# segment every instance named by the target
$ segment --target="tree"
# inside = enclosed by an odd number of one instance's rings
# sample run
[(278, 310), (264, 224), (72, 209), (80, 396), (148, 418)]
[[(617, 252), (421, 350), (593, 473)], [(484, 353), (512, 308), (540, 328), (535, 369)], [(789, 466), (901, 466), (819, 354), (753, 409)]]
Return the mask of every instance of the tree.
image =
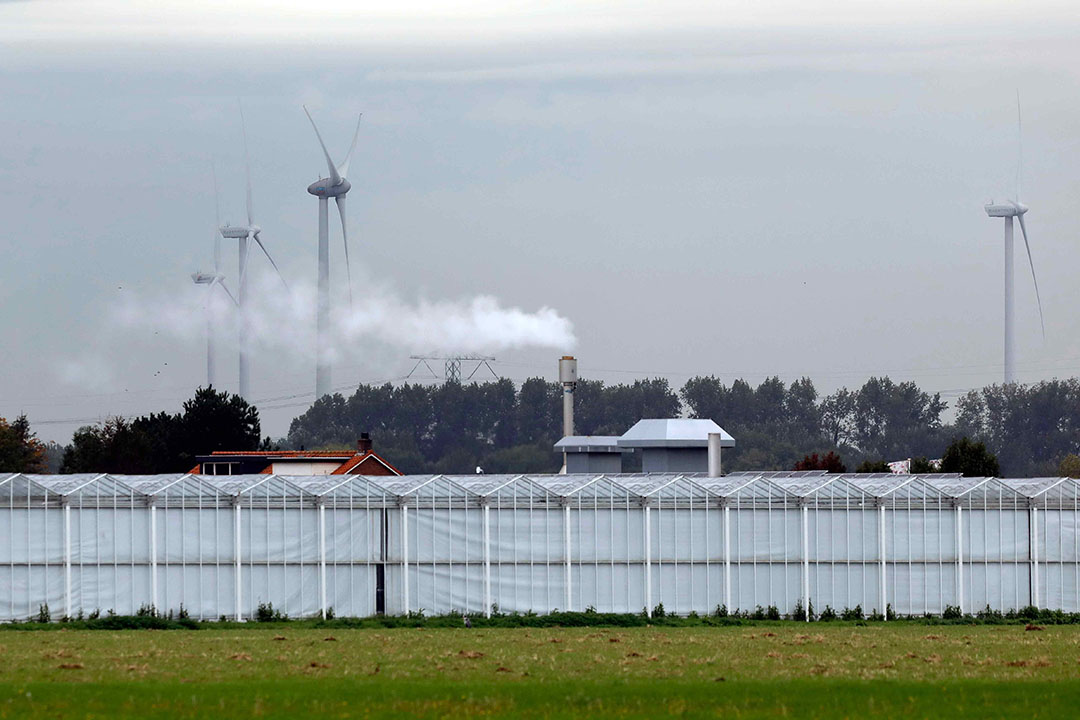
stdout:
[[(238, 395), (215, 391), (212, 387), (199, 388), (194, 397), (184, 403), (178, 425), (180, 445), (169, 448), (173, 454), (169, 461), (176, 467), (186, 470), (194, 464), (196, 455), (208, 453), (219, 450), (246, 451), (258, 449), (261, 438), (261, 426), (257, 409)], [(164, 421), (160, 421), (165, 432), (169, 432), (177, 425)]]
[(0, 418), (0, 471), (31, 473), (40, 473), (46, 470), (46, 445), (38, 439), (32, 431), (25, 415), (21, 415), (9, 423), (5, 418)]
[(939, 465), (925, 457), (918, 457), (910, 459), (909, 472), (912, 474), (923, 474), (936, 473), (941, 471)]
[(941, 472), (948, 473), (960, 473), (965, 476), (986, 477), (1001, 475), (997, 457), (988, 451), (984, 443), (973, 441), (966, 436), (948, 445), (942, 458)]
[(1070, 453), (1063, 458), (1059, 464), (1058, 469), (1058, 474), (1063, 477), (1080, 478), (1080, 455)]
[(931, 395), (920, 390), (913, 382), (895, 383), (888, 378), (870, 378), (856, 394), (852, 420), (854, 432), (852, 439), (854, 445), (863, 453), (879, 457), (909, 457), (916, 453), (925, 455), (940, 446), (941, 414), (947, 406), (937, 394)]
[(1032, 385), (993, 385), (967, 393), (958, 400), (956, 430), (970, 438), (982, 441), (999, 458), (1003, 472), (1010, 476), (1036, 475), (1054, 472), (1059, 459), (1070, 453), (1080, 453), (1080, 379), (1043, 381)]
[(823, 470), (832, 473), (842, 473), (846, 472), (846, 467), (842, 462), (840, 457), (835, 453), (831, 451), (820, 457), (817, 452), (805, 457), (800, 461), (796, 463), (793, 469), (797, 471), (802, 471)]
[(163, 412), (139, 417), (131, 421), (120, 418), (113, 418), (100, 425), (83, 427), (75, 432), (72, 443), (65, 451), (60, 469), (62, 473), (89, 472), (104, 472), (128, 474), (146, 474), (188, 471), (195, 463), (195, 456), (219, 450), (256, 450), (260, 444), (260, 423), (257, 410), (240, 397), (208, 388), (200, 388), (194, 397), (184, 403), (182, 413), (174, 415)]
[(852, 443), (854, 435), (853, 419), (856, 395), (845, 387), (824, 398), (820, 406), (821, 424), (822, 430), (827, 440), (833, 445), (838, 447)]
[(856, 467), (855, 472), (858, 473), (887, 473), (891, 471), (888, 464), (885, 460), (870, 461), (872, 460), (865, 460)]
[(153, 455), (152, 442), (147, 434), (136, 430), (131, 423), (122, 418), (111, 418), (101, 425), (81, 427), (75, 432), (72, 443), (65, 451), (60, 473), (101, 472), (124, 474), (148, 474), (158, 472), (167, 472), (169, 468), (162, 468)]

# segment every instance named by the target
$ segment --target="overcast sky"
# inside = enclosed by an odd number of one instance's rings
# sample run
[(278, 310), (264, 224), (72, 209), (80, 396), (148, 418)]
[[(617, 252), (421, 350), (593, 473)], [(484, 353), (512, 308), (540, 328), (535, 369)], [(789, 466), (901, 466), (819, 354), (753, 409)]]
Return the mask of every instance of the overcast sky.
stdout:
[[(1017, 156), (1016, 91), (1023, 103), (1023, 198), (1045, 312), (1046, 340), (1041, 337), (1033, 287), (1021, 244), (1016, 257), (1019, 376), (1025, 382), (1080, 372), (1080, 220), (1075, 213), (1080, 185), (1080, 15), (1072, 2), (761, 3), (625, 2), (285, 2), (179, 3), (42, 0), (0, 0), (0, 417), (26, 412), (42, 438), (64, 441), (87, 420), (177, 408), (206, 378), (202, 299), (189, 273), (210, 268), (215, 211), (211, 163), (217, 166), (222, 220), (244, 222), (244, 177), (238, 99), (246, 112), (256, 223), (297, 292), (277, 298), (267, 278), (262, 317), (280, 318), (282, 343), (263, 337), (253, 367), (254, 398), (263, 409), (264, 431), (279, 437), (314, 394), (308, 299), (316, 268), (317, 201), (304, 190), (326, 167), (301, 106), (310, 107), (333, 154), (344, 155), (359, 111), (365, 113), (350, 174), (349, 214), (356, 309), (384, 313), (340, 352), (334, 385), (402, 378), (413, 366), (409, 354), (451, 349), (431, 317), (471, 312), (477, 297), (527, 323), (556, 318), (567, 333), (487, 347), (504, 377), (556, 376), (556, 357), (568, 351), (580, 356), (582, 376), (618, 382), (662, 374), (679, 387), (690, 375), (812, 377), (824, 392), (884, 373), (954, 397), (1002, 375), (1002, 221), (986, 218), (982, 204), (1014, 194)], [(339, 229), (331, 224), (334, 303), (347, 308)], [(223, 340), (218, 385), (236, 390), (235, 348)], [(222, 270), (235, 284), (236, 246), (226, 244)], [(398, 316), (408, 319), (409, 332), (382, 332)]]

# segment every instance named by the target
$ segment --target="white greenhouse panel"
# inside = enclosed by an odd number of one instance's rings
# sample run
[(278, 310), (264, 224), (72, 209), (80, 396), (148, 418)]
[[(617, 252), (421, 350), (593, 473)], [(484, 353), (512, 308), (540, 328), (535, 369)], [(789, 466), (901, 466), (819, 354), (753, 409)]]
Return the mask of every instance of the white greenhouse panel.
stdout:
[(948, 606), (1005, 611), (1029, 605), (1080, 612), (1080, 484), (1064, 477), (1011, 480), (937, 475), (919, 476), (744, 473), (723, 478), (669, 474), (646, 475), (326, 477), (242, 476), (0, 475), (0, 620), (26, 619), (48, 604), (52, 617), (113, 611), (124, 614), (152, 605), (162, 612), (185, 610), (194, 618), (252, 618), (263, 602), (293, 617), (315, 617), (330, 609), (339, 617), (423, 611), (428, 614), (584, 610), (636, 613), (662, 604), (667, 612), (705, 614), (725, 605), (731, 613), (775, 606), (784, 614), (810, 602), (816, 611), (861, 607), (866, 614), (890, 604), (897, 614), (940, 614)]

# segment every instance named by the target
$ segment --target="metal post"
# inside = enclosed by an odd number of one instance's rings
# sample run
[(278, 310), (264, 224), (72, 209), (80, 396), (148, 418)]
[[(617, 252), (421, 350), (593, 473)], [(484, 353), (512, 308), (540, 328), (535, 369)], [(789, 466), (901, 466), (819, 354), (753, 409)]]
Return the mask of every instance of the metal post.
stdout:
[(156, 507), (153, 503), (153, 498), (151, 498), (150, 513), (150, 562), (151, 584), (151, 606), (156, 612), (159, 607), (157, 559), (158, 555), (157, 548), (157, 528)]
[(809, 539), (808, 516), (808, 506), (803, 501), (801, 514), (802, 526), (802, 575), (803, 595), (805, 603), (805, 621), (810, 622), (810, 597), (809, 574)]
[(235, 619), (238, 623), (243, 621), (242, 608), (242, 590), (241, 553), (241, 514), (240, 497), (234, 498), (234, 541), (235, 563), (234, 567), (235, 583)]
[(73, 600), (72, 595), (72, 579), (71, 575), (72, 567), (71, 538), (71, 523), (70, 506), (67, 499), (62, 497), (64, 522), (64, 541), (65, 545), (64, 558), (65, 590), (65, 616), (72, 619)]
[(724, 534), (724, 548), (725, 600), (726, 608), (730, 614), (735, 610), (732, 606), (731, 577), (730, 526), (730, 519), (729, 508), (725, 502), (723, 512)]
[(490, 618), (492, 607), (491, 584), (490, 543), (489, 507), (485, 500), (483, 507), (484, 558), (484, 580), (485, 602), (485, 616)]
[(320, 597), (321, 615), (323, 619), (327, 619), (327, 612), (328, 608), (327, 601), (326, 560), (325, 523), (325, 507), (320, 497), (318, 506), (319, 558), (319, 577)]
[(402, 561), (403, 589), (402, 593), (404, 614), (408, 615), (410, 606), (409, 591), (408, 562), (408, 524), (407, 507), (404, 503), (401, 505), (402, 525)]
[(567, 613), (571, 610), (572, 604), (571, 549), (571, 514), (568, 500), (564, 506), (565, 561), (566, 606)]
[(879, 526), (880, 548), (880, 570), (881, 576), (880, 580), (881, 600), (883, 617), (887, 622), (888, 618), (887, 587), (886, 566), (886, 522), (885, 505), (881, 504), (879, 508)]
[(645, 553), (645, 590), (646, 612), (648, 617), (652, 618), (652, 586), (651, 563), (651, 507), (646, 503), (644, 510), (644, 531)]
[(1031, 602), (1036, 607), (1041, 607), (1039, 581), (1038, 515), (1036, 507), (1032, 503), (1030, 514), (1030, 532), (1031, 584)]
[(957, 590), (958, 608), (962, 615), (964, 609), (963, 563), (962, 544), (962, 511), (961, 506), (957, 503), (956, 512), (956, 531), (957, 553)]

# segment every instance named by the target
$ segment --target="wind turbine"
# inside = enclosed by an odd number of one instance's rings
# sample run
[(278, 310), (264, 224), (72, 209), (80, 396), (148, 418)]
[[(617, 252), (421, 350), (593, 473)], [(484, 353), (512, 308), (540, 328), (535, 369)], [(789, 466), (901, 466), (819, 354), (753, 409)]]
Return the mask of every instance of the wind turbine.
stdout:
[(1038, 287), (1024, 217), (1030, 208), (1020, 202), (1020, 181), (1022, 166), (1021, 117), (1019, 93), (1017, 94), (1018, 140), (1018, 157), (1016, 175), (1015, 199), (1000, 203), (990, 202), (984, 206), (988, 217), (1004, 217), (1004, 384), (1016, 383), (1015, 365), (1014, 328), (1014, 257), (1013, 218), (1018, 219), (1021, 229), (1033, 278), (1043, 337), (1045, 341), (1045, 326)]
[(249, 247), (249, 239), (254, 240), (270, 262), (284, 286), (288, 289), (287, 282), (260, 237), (262, 229), (254, 222), (250, 165), (243, 112), (241, 106), (240, 111), (245, 160), (247, 224), (242, 226), (234, 226), (227, 223), (219, 228), (222, 238), (238, 239), (239, 282), (237, 303), (240, 317), (238, 335), (239, 361), (239, 395), (245, 399), (250, 400), (250, 331), (251, 323), (248, 287), (249, 279), (247, 270)]
[(360, 116), (358, 120), (352, 143), (343, 163), (339, 166), (334, 164), (310, 112), (304, 105), (304, 110), (312, 125), (326, 160), (329, 176), (316, 181), (307, 188), (309, 193), (319, 198), (318, 292), (317, 319), (317, 333), (316, 400), (331, 392), (331, 370), (329, 354), (329, 274), (328, 199), (333, 196), (337, 205), (342, 227), (345, 261), (348, 280), (350, 306), (352, 302), (351, 275), (347, 235), (346, 210), (346, 195), (351, 188), (347, 176), (352, 154), (356, 144), (360, 127)]
[(215, 226), (213, 236), (213, 273), (207, 273), (198, 271), (190, 275), (195, 284), (207, 286), (206, 297), (204, 304), (206, 314), (207, 330), (207, 387), (215, 386), (216, 345), (215, 340), (215, 302), (214, 287), (218, 286), (225, 292), (235, 305), (237, 301), (225, 284), (225, 277), (220, 271), (220, 257), (221, 247), (219, 229), (220, 222), (218, 202), (217, 180), (215, 170), (214, 175), (215, 215)]

